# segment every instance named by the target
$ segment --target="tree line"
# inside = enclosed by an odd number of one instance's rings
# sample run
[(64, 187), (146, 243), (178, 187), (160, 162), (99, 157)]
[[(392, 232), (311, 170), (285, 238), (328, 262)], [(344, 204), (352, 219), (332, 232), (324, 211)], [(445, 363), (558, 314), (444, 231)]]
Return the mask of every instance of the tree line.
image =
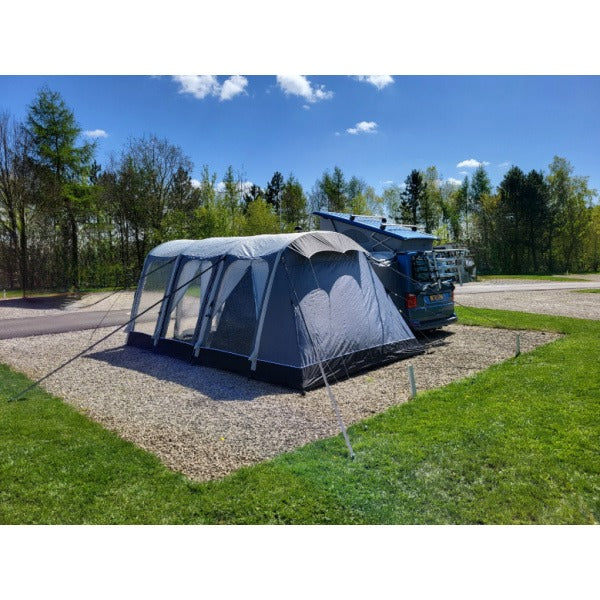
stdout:
[(419, 225), (442, 240), (470, 247), (481, 272), (530, 273), (600, 270), (600, 206), (592, 204), (596, 193), (565, 158), (555, 156), (546, 173), (534, 170), (527, 173), (513, 165), (494, 191), (484, 167), (480, 166), (459, 185), (442, 180), (435, 166), (410, 172), (403, 185), (389, 184), (381, 194), (356, 175), (347, 178), (339, 167), (324, 171), (307, 194), (295, 176), (276, 171), (264, 187), (246, 182), (244, 176), (229, 166), (221, 179), (204, 164), (199, 181), (192, 178), (194, 164), (181, 148), (152, 134), (132, 138), (103, 168), (95, 161), (96, 143), (82, 140), (82, 132), (73, 113), (59, 93), (43, 87), (29, 106), (26, 119), (20, 123), (7, 113), (0, 115), (0, 286), (9, 289), (71, 289), (134, 285), (149, 249), (169, 239), (248, 235), (285, 232), (314, 227), (311, 212), (320, 209), (357, 214), (385, 215), (401, 223)]

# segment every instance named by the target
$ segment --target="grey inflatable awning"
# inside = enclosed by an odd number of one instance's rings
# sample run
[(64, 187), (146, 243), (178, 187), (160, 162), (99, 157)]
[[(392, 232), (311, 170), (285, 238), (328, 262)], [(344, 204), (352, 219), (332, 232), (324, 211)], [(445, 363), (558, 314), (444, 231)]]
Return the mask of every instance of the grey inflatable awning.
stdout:
[(264, 258), (287, 248), (307, 258), (321, 252), (331, 252), (344, 253), (349, 251), (366, 252), (363, 248), (347, 236), (335, 232), (323, 231), (311, 231), (298, 233), (261, 235), (245, 237), (209, 238), (202, 240), (175, 240), (162, 244), (151, 251), (148, 256), (159, 258), (181, 256), (207, 259), (220, 257), (224, 255), (243, 259)]
[(347, 236), (339, 234), (331, 235), (332, 232), (317, 231), (302, 234), (288, 245), (289, 249), (294, 251), (303, 256), (309, 258), (315, 254), (321, 252), (333, 252), (344, 253), (350, 251), (366, 252), (365, 250), (354, 241)]

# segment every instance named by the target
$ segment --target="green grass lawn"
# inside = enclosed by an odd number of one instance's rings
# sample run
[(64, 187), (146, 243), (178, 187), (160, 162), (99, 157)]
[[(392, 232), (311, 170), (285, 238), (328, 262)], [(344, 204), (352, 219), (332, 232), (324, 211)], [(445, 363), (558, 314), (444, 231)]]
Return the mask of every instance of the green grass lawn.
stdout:
[[(63, 290), (41, 290), (27, 291), (26, 296), (27, 298), (48, 297), (71, 295), (80, 295), (89, 293), (104, 292), (111, 292), (116, 290), (120, 290), (123, 288), (107, 287), (101, 287), (99, 288), (83, 288), (76, 292), (67, 292)], [(1, 301), (6, 294), (6, 299), (19, 298), (23, 297), (23, 290), (0, 290), (0, 299)]]
[(582, 290), (574, 290), (574, 292), (579, 293), (600, 293), (600, 289), (586, 289)]
[[(27, 298), (42, 297), (48, 297), (63, 296), (68, 294), (68, 292), (48, 291), (28, 291), (26, 296)], [(0, 293), (0, 300), (4, 299), (6, 295), (6, 299), (21, 298), (24, 296), (22, 290), (2, 290)]]
[(257, 466), (242, 469), (222, 481), (196, 484), (162, 466), (156, 458), (95, 424), (59, 400), (39, 390), (27, 395), (27, 399), (7, 404), (6, 399), (28, 384), (26, 377), (0, 366), (0, 523), (369, 523), (373, 524), (590, 523), (600, 522), (600, 455), (598, 447), (600, 423), (600, 322), (512, 312), (459, 308), (461, 322), (467, 324), (557, 331), (567, 334), (559, 340), (446, 387), (419, 394), (416, 399), (348, 428), (357, 458), (350, 462), (341, 436), (314, 443)]
[(527, 280), (562, 281), (568, 282), (569, 281), (592, 281), (583, 277), (569, 277), (554, 275), (485, 275), (483, 276), (478, 276), (476, 280), (483, 282), (491, 280), (503, 279), (512, 280), (518, 279), (519, 280)]

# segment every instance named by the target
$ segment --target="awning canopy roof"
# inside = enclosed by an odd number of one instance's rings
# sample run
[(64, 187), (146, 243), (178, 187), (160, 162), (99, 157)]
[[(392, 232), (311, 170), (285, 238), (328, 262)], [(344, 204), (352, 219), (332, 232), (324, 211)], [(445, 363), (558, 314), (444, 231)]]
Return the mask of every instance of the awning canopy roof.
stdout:
[(347, 236), (335, 232), (323, 231), (282, 234), (271, 234), (243, 237), (208, 238), (201, 240), (174, 240), (159, 245), (150, 252), (149, 256), (156, 258), (170, 258), (180, 255), (188, 257), (208, 259), (224, 256), (229, 256), (242, 259), (263, 258), (277, 253), (287, 248), (304, 257), (309, 258), (318, 252), (332, 252), (343, 253), (351, 251), (366, 252), (363, 248)]

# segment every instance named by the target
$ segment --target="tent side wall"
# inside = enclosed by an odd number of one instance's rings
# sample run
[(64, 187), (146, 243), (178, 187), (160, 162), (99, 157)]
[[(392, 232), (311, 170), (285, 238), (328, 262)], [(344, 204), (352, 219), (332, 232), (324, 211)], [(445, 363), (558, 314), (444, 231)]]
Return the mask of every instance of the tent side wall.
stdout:
[(290, 264), (284, 269), (294, 311), (302, 371), (302, 387), (307, 390), (324, 384), (318, 363), (321, 359), (326, 373), (336, 379), (345, 379), (349, 374), (422, 352), (422, 348), (413, 335), (385, 291), (384, 287), (372, 271), (363, 252), (350, 252), (343, 254), (322, 253), (314, 256), (310, 261), (300, 257), (283, 256)]

